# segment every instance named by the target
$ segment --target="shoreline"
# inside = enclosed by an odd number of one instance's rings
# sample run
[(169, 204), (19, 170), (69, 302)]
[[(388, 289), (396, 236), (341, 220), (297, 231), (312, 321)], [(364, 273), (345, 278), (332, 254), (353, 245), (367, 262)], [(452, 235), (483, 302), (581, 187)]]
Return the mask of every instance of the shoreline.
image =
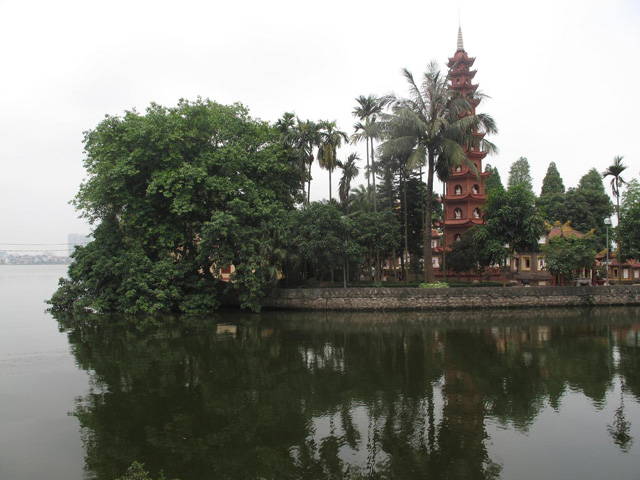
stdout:
[(640, 285), (616, 285), (612, 286), (512, 287), (505, 288), (495, 287), (478, 287), (474, 288), (454, 287), (443, 289), (401, 288), (382, 288), (282, 289), (274, 290), (262, 300), (262, 307), (271, 310), (327, 310), (350, 311), (413, 310), (446, 310), (532, 308), (587, 306), (640, 305)]

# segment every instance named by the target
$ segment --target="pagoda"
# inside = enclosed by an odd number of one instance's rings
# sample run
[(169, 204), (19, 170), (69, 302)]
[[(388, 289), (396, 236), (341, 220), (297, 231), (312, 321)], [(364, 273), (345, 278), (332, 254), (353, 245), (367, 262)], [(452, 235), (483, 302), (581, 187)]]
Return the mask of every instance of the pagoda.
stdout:
[[(488, 152), (472, 146), (465, 146), (465, 153), (475, 167), (476, 173), (468, 165), (456, 166), (449, 176), (445, 183), (445, 204), (444, 221), (446, 233), (443, 247), (449, 247), (465, 232), (475, 225), (483, 224), (481, 209), (486, 203), (485, 180), (491, 173), (482, 171), (482, 161)], [(461, 29), (459, 26), (457, 45), (457, 49), (453, 57), (449, 58), (447, 65), (451, 82), (450, 88), (454, 90), (467, 99), (471, 108), (469, 115), (474, 115), (480, 100), (472, 96), (479, 86), (471, 82), (478, 71), (471, 69), (475, 61), (475, 57), (469, 57), (464, 49)], [(484, 137), (484, 133), (475, 131), (474, 135), (480, 140)]]

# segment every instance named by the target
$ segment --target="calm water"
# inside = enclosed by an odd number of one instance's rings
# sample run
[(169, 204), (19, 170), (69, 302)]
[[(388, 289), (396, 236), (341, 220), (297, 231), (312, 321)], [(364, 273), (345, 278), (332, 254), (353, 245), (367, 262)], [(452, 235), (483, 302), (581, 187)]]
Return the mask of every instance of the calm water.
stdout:
[(268, 313), (258, 316), (219, 312), (209, 316), (130, 321), (114, 317), (51, 318), (42, 302), (54, 289), (64, 267), (0, 266), (0, 479), (115, 479), (136, 459), (155, 475), (161, 468), (169, 478), (194, 479), (366, 478), (535, 479), (637, 478), (640, 447), (640, 309), (630, 308), (599, 310), (547, 310), (487, 313), (408, 314)]

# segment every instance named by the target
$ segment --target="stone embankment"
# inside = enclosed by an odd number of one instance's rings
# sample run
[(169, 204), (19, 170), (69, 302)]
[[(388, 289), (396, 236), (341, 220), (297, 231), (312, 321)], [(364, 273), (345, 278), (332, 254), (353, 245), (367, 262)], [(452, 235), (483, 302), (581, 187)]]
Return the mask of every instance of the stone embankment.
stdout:
[(632, 286), (564, 287), (512, 287), (506, 288), (488, 287), (432, 289), (410, 288), (284, 289), (276, 290), (263, 300), (264, 308), (310, 310), (422, 310), (522, 308), (581, 306), (640, 305), (640, 284)]

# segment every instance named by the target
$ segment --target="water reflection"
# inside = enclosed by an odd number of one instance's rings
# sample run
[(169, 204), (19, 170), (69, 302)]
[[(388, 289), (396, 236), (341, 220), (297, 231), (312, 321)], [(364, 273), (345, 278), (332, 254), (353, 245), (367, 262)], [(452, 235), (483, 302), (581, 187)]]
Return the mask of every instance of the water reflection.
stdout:
[(512, 434), (529, 435), (542, 411), (561, 412), (564, 399), (579, 394), (592, 406), (586, 415), (603, 410), (609, 416), (597, 435), (618, 450), (604, 454), (630, 453), (633, 447), (633, 425), (638, 417), (640, 324), (627, 319), (638, 318), (639, 309), (547, 310), (482, 314), (473, 312), (373, 314), (309, 313), (265, 313), (259, 317), (225, 312), (208, 318), (186, 317), (131, 321), (113, 317), (58, 318), (80, 367), (91, 373), (92, 382), (90, 394), (78, 399), (75, 411), (84, 435), (87, 474), (102, 479), (116, 478), (135, 460), (144, 462), (148, 470), (185, 480), (207, 478), (500, 478), (508, 466), (503, 454), (497, 455), (490, 432), (494, 425)]

